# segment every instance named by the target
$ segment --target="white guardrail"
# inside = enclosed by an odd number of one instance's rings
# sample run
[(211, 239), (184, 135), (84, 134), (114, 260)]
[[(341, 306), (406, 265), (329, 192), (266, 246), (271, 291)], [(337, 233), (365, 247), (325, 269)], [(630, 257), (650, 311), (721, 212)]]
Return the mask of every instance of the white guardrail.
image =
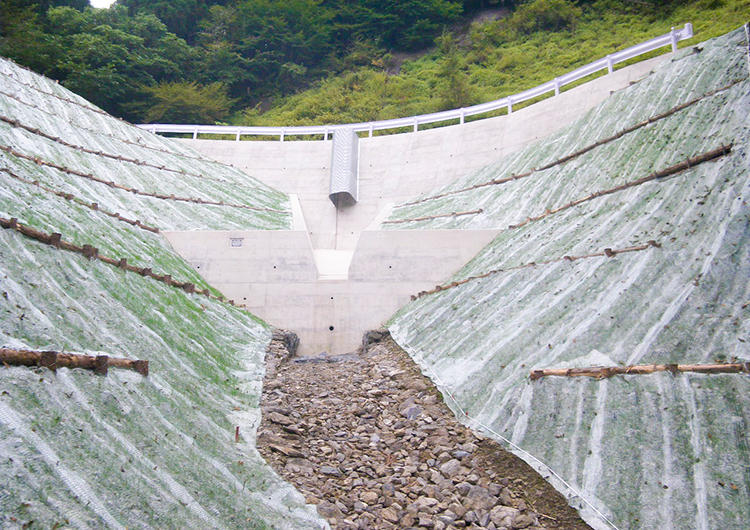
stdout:
[(414, 132), (419, 131), (419, 125), (459, 119), (460, 124), (464, 123), (466, 117), (482, 114), (506, 108), (509, 114), (513, 112), (512, 106), (552, 92), (557, 96), (562, 87), (605, 69), (612, 74), (614, 65), (669, 45), (674, 53), (677, 49), (677, 42), (693, 37), (692, 23), (686, 23), (683, 29), (676, 30), (672, 28), (671, 32), (609, 55), (529, 90), (497, 100), (463, 108), (409, 117), (371, 122), (331, 125), (283, 127), (201, 125), (143, 124), (137, 126), (153, 133), (168, 133), (191, 134), (194, 140), (200, 134), (234, 135), (237, 141), (246, 135), (278, 136), (282, 142), (288, 136), (322, 135), (325, 141), (338, 129), (348, 128), (358, 132), (368, 132), (371, 138), (374, 131), (408, 127), (412, 127)]

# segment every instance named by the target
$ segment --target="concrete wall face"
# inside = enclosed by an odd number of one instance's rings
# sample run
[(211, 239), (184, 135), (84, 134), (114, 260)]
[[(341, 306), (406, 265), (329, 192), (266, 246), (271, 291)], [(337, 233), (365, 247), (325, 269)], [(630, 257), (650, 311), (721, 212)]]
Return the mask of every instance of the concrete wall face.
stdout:
[(345, 279), (326, 279), (317, 264), (307, 232), (303, 230), (290, 231), (268, 231), (162, 232), (171, 245), (213, 285), (238, 304), (243, 304), (253, 313), (267, 321), (297, 331), (301, 336), (300, 350), (303, 354), (340, 353), (355, 350), (362, 338), (362, 331), (379, 327), (401, 306), (419, 291), (430, 289), (452, 275), (496, 236), (497, 230), (458, 231), (450, 230), (420, 231), (418, 239), (413, 232), (369, 230), (362, 233)]
[(645, 76), (667, 56), (652, 59), (610, 74), (546, 100), (504, 116), (414, 133), (360, 139), (358, 203), (341, 201), (335, 206), (329, 198), (332, 141), (244, 141), (180, 140), (194, 149), (219, 161), (233, 165), (276, 189), (299, 196), (302, 218), (295, 221), (304, 230), (245, 234), (242, 250), (228, 247), (230, 234), (172, 233), (166, 235), (177, 251), (197, 266), (206, 279), (220, 290), (272, 324), (299, 333), (302, 353), (342, 353), (356, 348), (364, 331), (380, 325), (413, 295), (446, 280), (491, 240), (491, 231), (460, 231), (460, 237), (409, 230), (405, 240), (377, 235), (378, 221), (393, 203), (406, 201), (448, 184), (459, 177), (517, 151), (567, 125), (614, 92)]

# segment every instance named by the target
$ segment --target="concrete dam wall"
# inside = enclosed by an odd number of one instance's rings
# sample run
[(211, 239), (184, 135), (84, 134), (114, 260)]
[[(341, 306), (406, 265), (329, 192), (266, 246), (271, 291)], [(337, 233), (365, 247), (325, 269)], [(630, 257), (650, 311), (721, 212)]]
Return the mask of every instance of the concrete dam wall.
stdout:
[(273, 325), (293, 330), (301, 337), (300, 347), (303, 354), (342, 353), (356, 350), (365, 331), (382, 326), (413, 295), (447, 280), (498, 234), (495, 228), (466, 231), (439, 230), (399, 233), (380, 225), (393, 204), (408, 201), (517, 151), (564, 127), (617, 91), (646, 76), (669, 56), (661, 56), (623, 69), (504, 116), (448, 127), (411, 133), (360, 139), (358, 172), (359, 194), (358, 201), (336, 205), (329, 199), (332, 141), (293, 142), (184, 140), (180, 142), (216, 160), (240, 169), (269, 185), (294, 196), (294, 230), (281, 232), (165, 232), (172, 246), (211, 283), (227, 295)]

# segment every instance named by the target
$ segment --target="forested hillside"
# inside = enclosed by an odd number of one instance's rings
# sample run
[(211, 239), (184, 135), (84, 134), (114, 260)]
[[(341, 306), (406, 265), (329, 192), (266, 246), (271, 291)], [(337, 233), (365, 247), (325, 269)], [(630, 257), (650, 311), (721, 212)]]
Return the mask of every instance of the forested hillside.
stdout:
[(0, 54), (49, 77), (115, 115), (136, 122), (275, 124), (331, 123), (389, 118), (446, 109), (494, 99), (530, 87), (593, 59), (692, 21), (701, 40), (723, 33), (749, 18), (750, 0), (650, 0), (630, 3), (624, 0), (412, 0), (397, 1), (367, 0), (119, 0), (109, 9), (92, 9), (86, 0), (3, 0), (0, 4)]

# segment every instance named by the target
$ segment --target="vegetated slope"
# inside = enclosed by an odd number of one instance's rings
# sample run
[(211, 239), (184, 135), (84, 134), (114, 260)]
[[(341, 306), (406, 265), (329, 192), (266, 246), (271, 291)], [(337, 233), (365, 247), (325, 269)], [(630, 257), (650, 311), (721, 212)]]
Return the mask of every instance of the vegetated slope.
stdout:
[[(530, 381), (530, 369), (633, 365), (660, 363), (697, 364), (750, 359), (750, 171), (748, 160), (750, 93), (747, 28), (742, 28), (725, 36), (682, 51), (646, 79), (614, 95), (563, 131), (408, 205), (396, 206), (385, 228), (502, 228), (506, 229), (454, 278), (456, 282), (407, 304), (389, 323), (393, 336), (456, 401), (446, 400), (469, 424), (518, 445), (517, 452), (551, 480), (594, 528), (609, 528), (604, 515), (618, 528), (745, 529), (750, 515), (750, 454), (747, 441), (750, 422), (750, 379), (747, 374), (713, 375), (689, 373), (615, 376), (609, 379), (553, 377)], [(693, 158), (689, 168), (657, 178), (654, 174)], [(713, 151), (714, 161), (700, 163), (695, 157)]]
[(0, 347), (47, 350), (150, 360), (150, 376), (111, 368), (106, 378), (84, 370), (0, 366), (0, 525), (4, 528), (327, 528), (327, 524), (305, 505), (303, 497), (271, 471), (255, 449), (264, 353), (271, 336), (267, 325), (220, 299), (186, 263), (176, 255), (154, 229), (287, 228), (291, 218), (287, 197), (228, 167), (212, 162), (181, 146), (148, 134), (105, 114), (53, 83), (2, 59), (0, 67), (0, 217), (48, 234), (59, 233), (64, 243), (98, 248), (98, 260), (26, 237), (18, 230), (0, 229)]
[(388, 75), (390, 56), (374, 55), (362, 66), (325, 79), (318, 86), (273, 102), (273, 107), (264, 113), (250, 109), (231, 123), (246, 125), (302, 125), (362, 122), (424, 114), (496, 100), (537, 86), (613, 52), (669, 32), (671, 27), (680, 27), (691, 21), (698, 37), (703, 40), (724, 34), (746, 20), (750, 14), (750, 1), (742, 0), (667, 2), (663, 3), (603, 1), (573, 3), (566, 0), (535, 0), (522, 3), (506, 19), (477, 23), (467, 35), (445, 34), (436, 40), (436, 46), (417, 59), (405, 61), (397, 75)]

